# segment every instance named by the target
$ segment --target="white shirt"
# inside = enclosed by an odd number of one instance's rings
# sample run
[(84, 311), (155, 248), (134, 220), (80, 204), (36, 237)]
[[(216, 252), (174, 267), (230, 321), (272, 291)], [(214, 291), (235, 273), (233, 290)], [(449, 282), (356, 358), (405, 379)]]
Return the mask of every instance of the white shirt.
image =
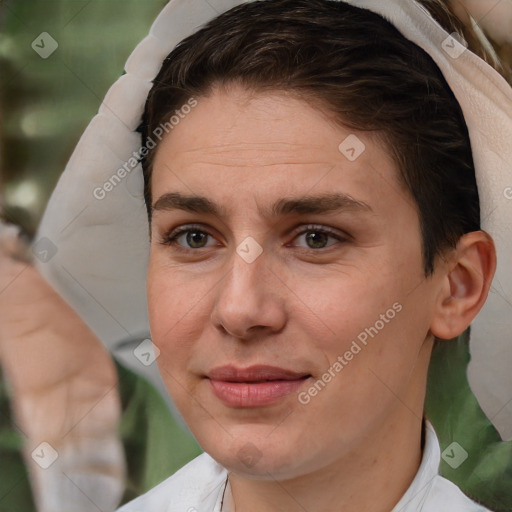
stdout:
[[(229, 484), (226, 485), (228, 471), (205, 452), (191, 461), (173, 475), (143, 495), (120, 508), (117, 512), (220, 512), (223, 496), (224, 502), (222, 512), (235, 512)], [(425, 444), (421, 463), (417, 473), (408, 489), (391, 512), (490, 512), (489, 510), (468, 498), (455, 484), (438, 474), (441, 454), (437, 436), (430, 422), (425, 421)]]

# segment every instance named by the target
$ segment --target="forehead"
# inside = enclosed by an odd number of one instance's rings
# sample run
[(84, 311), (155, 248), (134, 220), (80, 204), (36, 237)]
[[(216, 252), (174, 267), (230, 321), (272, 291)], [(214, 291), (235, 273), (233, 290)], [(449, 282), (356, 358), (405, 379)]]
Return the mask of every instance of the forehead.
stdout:
[(370, 132), (356, 132), (335, 122), (314, 104), (283, 92), (251, 93), (241, 88), (233, 87), (228, 90), (216, 90), (208, 97), (197, 98), (197, 104), (163, 139), (156, 151), (153, 167), (152, 188), (154, 199), (173, 188), (188, 193), (195, 192), (215, 196), (220, 200), (237, 198), (264, 197), (307, 192), (331, 192), (335, 189), (350, 195), (357, 194), (362, 202), (380, 194), (406, 194), (398, 179), (398, 169), (378, 135)]

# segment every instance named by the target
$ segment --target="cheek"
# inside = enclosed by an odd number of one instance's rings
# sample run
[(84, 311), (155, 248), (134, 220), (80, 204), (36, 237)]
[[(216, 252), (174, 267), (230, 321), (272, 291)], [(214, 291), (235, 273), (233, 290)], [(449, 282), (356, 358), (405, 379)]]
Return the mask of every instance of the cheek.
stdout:
[(397, 279), (392, 277), (395, 272), (383, 271), (372, 272), (368, 269), (359, 269), (350, 273), (333, 272), (319, 280), (309, 275), (305, 275), (297, 281), (292, 289), (294, 296), (298, 297), (296, 319), (304, 328), (310, 331), (311, 339), (316, 340), (317, 347), (329, 352), (334, 351), (337, 355), (341, 351), (347, 350), (353, 340), (368, 328), (379, 322), (378, 327), (382, 324), (381, 315), (385, 315), (386, 320), (394, 318), (396, 312), (392, 305), (401, 300), (403, 293)]
[(180, 347), (186, 347), (185, 333), (190, 327), (192, 318), (196, 317), (195, 305), (201, 297), (194, 293), (191, 286), (179, 281), (176, 273), (150, 262), (147, 277), (147, 293), (149, 320), (153, 342), (158, 346), (161, 352), (160, 359), (174, 361), (179, 357)]
[(429, 289), (420, 272), (415, 258), (402, 258), (389, 256), (372, 265), (345, 272), (332, 274), (327, 278), (320, 280), (304, 275), (294, 283), (294, 295), (299, 296), (308, 307), (297, 303), (300, 310), (295, 319), (300, 325), (300, 329), (310, 341), (311, 354), (316, 354), (315, 361), (322, 361), (319, 371), (327, 371), (341, 356), (343, 369), (339, 366), (331, 390), (337, 389), (351, 407), (355, 404), (350, 397), (345, 397), (344, 390), (357, 388), (361, 396), (366, 396), (368, 403), (378, 406), (378, 402), (387, 391), (379, 379), (387, 383), (391, 389), (399, 389), (403, 387), (414, 364), (428, 330), (429, 300)]

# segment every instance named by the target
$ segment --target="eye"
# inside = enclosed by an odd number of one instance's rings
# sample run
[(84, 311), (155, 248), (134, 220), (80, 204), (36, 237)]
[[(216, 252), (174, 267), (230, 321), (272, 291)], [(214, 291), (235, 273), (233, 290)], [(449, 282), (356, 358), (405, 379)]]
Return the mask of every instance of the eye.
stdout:
[[(189, 225), (174, 230), (164, 236), (162, 242), (165, 245), (175, 246), (176, 248), (185, 250), (192, 249), (200, 249), (210, 246), (207, 244), (208, 238), (212, 236), (200, 228), (200, 226)], [(211, 246), (216, 244), (210, 244)]]
[[(297, 234), (296, 239), (304, 236), (305, 244), (299, 247), (317, 250), (326, 248), (336, 244), (336, 240), (340, 242), (348, 241), (348, 237), (328, 228), (314, 225), (308, 225), (306, 229)], [(328, 239), (334, 239), (335, 241), (329, 244), (328, 243)]]
[[(215, 241), (212, 236), (199, 225), (188, 225), (176, 229), (163, 236), (161, 243), (165, 245), (172, 246), (178, 250), (183, 250), (187, 251), (200, 249), (216, 245)], [(338, 242), (344, 242), (348, 240), (348, 236), (344, 235), (324, 226), (309, 225), (304, 229), (295, 235), (294, 240), (303, 238), (305, 245), (298, 244), (298, 247), (315, 250), (324, 249), (336, 244)], [(208, 237), (211, 237), (213, 243), (208, 244)], [(328, 242), (331, 238), (331, 243)]]

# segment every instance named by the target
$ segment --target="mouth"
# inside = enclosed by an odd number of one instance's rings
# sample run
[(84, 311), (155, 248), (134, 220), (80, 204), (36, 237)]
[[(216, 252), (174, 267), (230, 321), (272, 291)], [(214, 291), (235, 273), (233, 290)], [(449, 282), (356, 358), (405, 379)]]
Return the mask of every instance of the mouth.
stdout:
[(209, 380), (213, 394), (227, 406), (243, 408), (259, 407), (275, 403), (296, 391), (310, 378), (312, 374), (264, 365), (258, 365), (243, 369), (232, 366), (217, 367), (209, 372), (206, 376)]

